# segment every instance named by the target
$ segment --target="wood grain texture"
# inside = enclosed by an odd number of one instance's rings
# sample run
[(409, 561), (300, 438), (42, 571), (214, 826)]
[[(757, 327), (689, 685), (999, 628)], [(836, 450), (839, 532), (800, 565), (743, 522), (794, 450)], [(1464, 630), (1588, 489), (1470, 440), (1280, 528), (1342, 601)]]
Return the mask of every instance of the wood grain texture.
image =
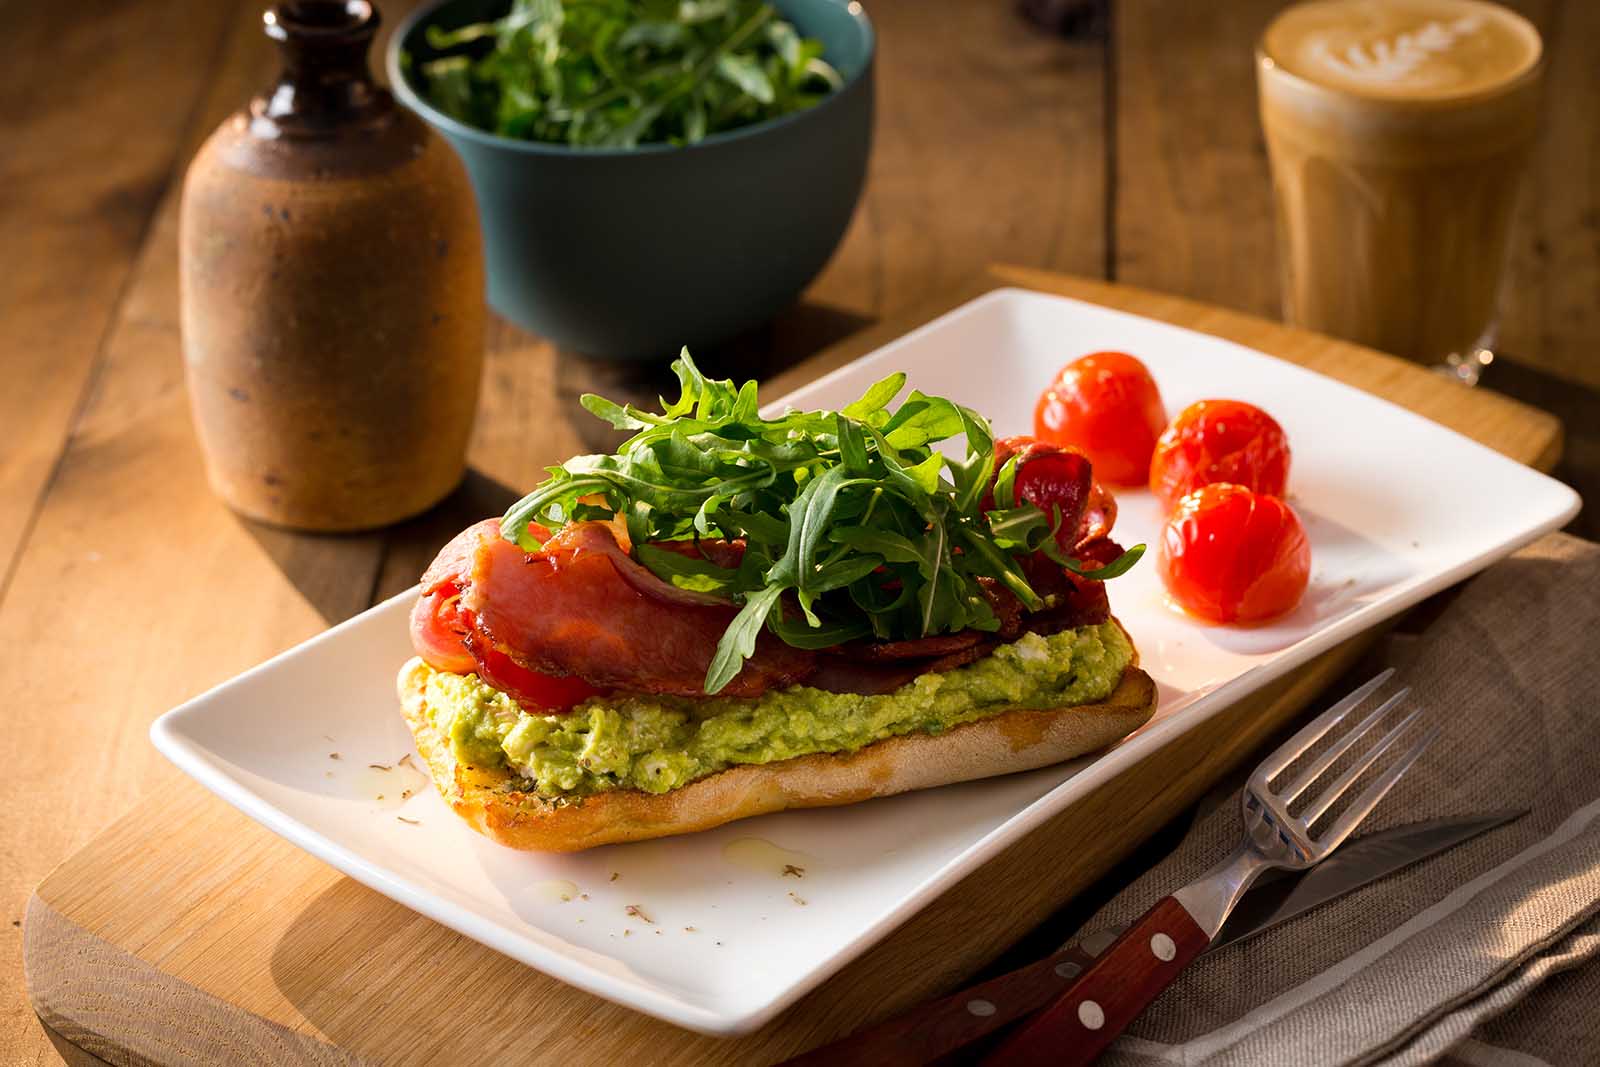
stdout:
[(900, 2), (869, 6), (879, 37), (878, 118), (865, 198), (842, 248), (806, 298), (870, 316), (894, 313), (967, 280), (990, 261), (1022, 262), (1060, 271), (1100, 274), (1104, 258), (1103, 49), (1098, 41), (1072, 41), (1039, 33), (1006, 3)]
[(1171, 0), (1116, 5), (1113, 15), (1112, 64), (1115, 80), (1115, 211), (1112, 219), (1113, 279), (1260, 315), (1277, 317), (1278, 289), (1271, 186), (1263, 138), (1257, 116), (1253, 61), (1254, 42), (1281, 3), (1270, 0), (1232, 0), (1225, 4), (1195, 4)]
[[(646, 388), (631, 374), (569, 358), (501, 323), (494, 328), (469, 480), (444, 507), (377, 538), (309, 538), (238, 523), (206, 494), (180, 394), (171, 189), (198, 140), (265, 81), (276, 60), (259, 32), (259, 4), (118, 0), (86, 16), (74, 5), (0, 4), (9, 62), (1, 72), (0, 219), (0, 366), (19, 387), (0, 395), (0, 571), (0, 638), (26, 651), (0, 668), (5, 715), (0, 807), (0, 1063), (55, 1062), (56, 1051), (28, 1008), (21, 982), (21, 922), (29, 888), (139, 796), (166, 792), (177, 779), (144, 740), (148, 721), (168, 706), (409, 584), (441, 541), (470, 519), (497, 512), (548, 463), (590, 440), (570, 401), (584, 389)], [(1255, 132), (1254, 100), (1237, 101), (1238, 76), (1212, 88), (1191, 73), (1164, 71), (1112, 41), (1054, 39), (1028, 27), (1005, 2), (877, 0), (869, 5), (880, 35), (879, 118), (867, 195), (841, 249), (798, 306), (716, 356), (725, 372), (767, 374), (876, 319), (941, 303), (928, 297), (994, 259), (1096, 275), (1146, 200), (1131, 183), (1146, 144), (1170, 155), (1157, 192), (1171, 204), (1115, 267), (1128, 279), (1271, 313), (1271, 261), (1254, 261), (1266, 230), (1248, 204), (1267, 201), (1264, 159), (1253, 190), (1241, 143)], [(1507, 348), (1568, 372), (1593, 367), (1600, 254), (1596, 228), (1596, 11), (1578, 0), (1527, 0), (1552, 46), (1552, 98), (1507, 320)], [(1115, 11), (1140, 48), (1175, 61), (1247, 62), (1248, 44), (1222, 35), (1247, 13), (1197, 21), (1176, 0), (1140, 0)], [(1516, 409), (1431, 391), (1406, 370), (1390, 368), (1373, 383), (1470, 433), (1482, 418), (1511, 455), (1537, 436), (1554, 455), (1547, 424), (1512, 433)], [(1213, 128), (1229, 152), (1227, 182), (1213, 176), (1206, 142), (1183, 125)], [(384, 0), (382, 13), (391, 29), (416, 0)], [(1177, 266), (1164, 265), (1163, 230), (1185, 253)], [(372, 895), (347, 884), (330, 894), (340, 905)], [(932, 975), (934, 985), (973, 963), (965, 956)], [(1103, 135), (1108, 126), (1126, 142), (1112, 161)], [(1338, 373), (1339, 357), (1305, 352)], [(1181, 78), (1185, 94), (1154, 83)], [(1165, 109), (1140, 119), (1129, 107)]]
[(1513, 232), (1509, 287), (1502, 319), (1501, 346), (1510, 358), (1593, 388), (1600, 388), (1600, 170), (1600, 5), (1580, 0), (1509, 0), (1509, 4), (1533, 20), (1544, 38), (1547, 63), (1541, 134)]
[[(1279, 300), (1269, 169), (1256, 108), (1253, 50), (1261, 31), (1287, 0), (1231, 0), (1226, 4), (1194, 4), (1178, 0), (1145, 0), (1114, 6), (1109, 62), (1114, 81), (1111, 277), (1123, 281), (1276, 318)], [(1543, 130), (1515, 224), (1499, 346), (1510, 358), (1595, 388), (1600, 380), (1600, 154), (1600, 6), (1581, 0), (1501, 0), (1534, 20), (1545, 41), (1547, 64)]]
[[(100, 998), (89, 1012), (73, 1019), (43, 1012), (41, 1022), (81, 1051), (118, 1062), (131, 1054), (155, 1063), (192, 1058), (214, 1063), (292, 1063), (341, 1066), (355, 1061), (347, 1054), (315, 1038), (272, 1025), (264, 1025), (238, 1008), (220, 1000), (206, 1001), (205, 1010), (195, 1010), (190, 989), (158, 969), (140, 966), (118, 947), (62, 928), (71, 924), (36, 897), (29, 903), (28, 938), (53, 943), (70, 936), (76, 951), (62, 966), (32, 970), (29, 976), (34, 998), (45, 1005), (71, 997), (59, 988), (102, 984), (131, 990), (133, 994)], [(99, 1034), (129, 1029), (130, 1014), (153, 1011), (167, 1024), (159, 1029), (133, 1025), (150, 1039), (134, 1048), (107, 1041)]]
[[(0, 390), (0, 425), (6, 428), (0, 451), (0, 587), (58, 461), (72, 421), (93, 379), (100, 346), (146, 234), (153, 207), (184, 158), (192, 108), (213, 69), (211, 60), (229, 20), (231, 5), (203, 0), (176, 0), (170, 3), (114, 6), (90, 19), (70, 5), (12, 4), (0, 5), (0, 38), (6, 41), (6, 61), (0, 65), (0, 124), (6, 143), (0, 150), (0, 242), (8, 265), (0, 274), (0, 365), (9, 381), (27, 386)], [(142, 77), (152, 60), (169, 66), (161, 80)], [(146, 48), (120, 48), (124, 41), (146, 41)], [(63, 68), (73, 70), (70, 83), (56, 75)]]
[[(502, 958), (341, 877), (185, 784), (168, 785), (39, 885), (35, 905), (63, 918), (49, 937), (29, 935), (28, 965), (36, 1006), (55, 1029), (94, 1048), (142, 1049), (164, 1039), (163, 1012), (217, 1013), (222, 1000), (261, 1020), (263, 1043), (281, 1030), (312, 1036), (359, 1059), (416, 1064), (466, 1055), (589, 1063), (615, 1062), (648, 1047), (655, 1063), (771, 1063), (842, 1035), (953, 987), (1038, 923), (1196, 798), (1360, 655), (1371, 636), (1340, 648), (1197, 729), (1186, 744), (1154, 754), (968, 878), (774, 1023), (750, 1037), (728, 1041), (700, 1037), (604, 1003)], [(1123, 288), (1010, 269), (844, 343), (774, 383), (780, 389), (855, 357), (987, 286), (1024, 282), (1265, 345), (1290, 358), (1324, 362), (1359, 384), (1367, 374), (1381, 391), (1426, 405), (1429, 391), (1454, 396), (1456, 387), (1406, 364), (1248, 317)], [(1479, 406), (1474, 433), (1487, 443), (1523, 460), (1538, 459), (1558, 447), (1550, 419), (1488, 394), (1471, 394)], [(140, 974), (139, 981), (57, 978), (81, 954), (80, 937), (115, 946), (126, 955), (112, 975)], [(117, 1032), (105, 1032), (104, 1000), (161, 989), (116, 1019)], [(136, 903), (115, 887), (144, 886)], [(142, 973), (155, 969), (178, 985)], [(204, 1062), (199, 1055), (166, 1062)]]
[[(60, 192), (0, 200), (52, 271), (37, 275), (51, 288), (18, 301), (21, 325), (40, 314), (56, 315), (54, 336), (13, 337), (10, 299), (0, 299), (0, 352), (7, 373), (45, 387), (0, 392), (0, 411), (12, 427), (45, 418), (53, 391), (77, 374), (75, 329), (89, 329), (93, 383), (60, 421), (50, 483), (27, 494), (10, 477), (12, 450), (0, 451), (0, 551), (10, 508), (28, 512), (29, 537), (19, 545), (0, 607), (0, 631), (30, 654), (0, 675), (8, 728), (0, 739), (0, 758), (15, 770), (0, 780), (0, 808), (12, 814), (0, 831), (0, 889), (11, 936), (0, 937), (0, 1062), (40, 1062), (56, 1058), (28, 1003), (21, 979), (21, 919), (30, 890), (56, 864), (144, 794), (165, 787), (176, 774), (147, 743), (147, 725), (160, 712), (369, 605), (383, 550), (382, 537), (302, 537), (237, 519), (207, 492), (183, 391), (178, 328), (176, 234), (179, 183), (188, 159), (219, 122), (269, 82), (279, 60), (261, 32), (261, 6), (254, 3), (161, 4), (125, 2), (92, 19), (67, 6), (52, 30), (42, 5), (6, 5), (0, 18), (38, 20), (44, 34), (21, 64), (32, 85), (17, 102), (64, 125), (59, 145), (34, 136), (29, 154), (0, 152), (0, 166), (61, 157), (67, 169), (40, 168), (35, 185)], [(108, 206), (144, 214), (119, 224), (134, 245), (114, 286), (96, 281), (117, 253), (95, 237), (83, 212), (98, 181)], [(129, 167), (139, 168), (138, 196), (116, 194), (109, 184)], [(67, 87), (32, 61), (50, 60), (75, 80)], [(90, 36), (65, 52), (49, 34)], [(10, 298), (5, 287), (27, 272), (0, 271), (0, 298)], [(56, 235), (52, 228), (74, 218), (83, 232)], [(41, 642), (41, 620), (48, 615), (50, 638)]]

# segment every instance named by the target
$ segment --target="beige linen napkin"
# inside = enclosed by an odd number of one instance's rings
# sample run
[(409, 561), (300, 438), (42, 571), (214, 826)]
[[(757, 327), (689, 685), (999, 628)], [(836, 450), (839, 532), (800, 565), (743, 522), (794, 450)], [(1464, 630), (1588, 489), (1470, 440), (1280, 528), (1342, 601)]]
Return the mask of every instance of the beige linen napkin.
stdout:
[[(1420, 637), (1391, 639), (1383, 652), (1444, 734), (1363, 827), (1370, 831), (1426, 818), (1526, 807), (1531, 814), (1258, 936), (1202, 956), (1110, 1049), (1102, 1062), (1119, 1067), (1171, 1064), (1416, 1064), (1441, 1060), (1454, 1064), (1600, 1064), (1600, 935), (1600, 546), (1558, 534), (1546, 538), (1477, 577)], [(1240, 833), (1237, 800), (1231, 795), (1202, 813), (1176, 852), (1125, 890), (1084, 926), (1084, 934), (1132, 921), (1154, 901), (1191, 880), (1234, 846)]]

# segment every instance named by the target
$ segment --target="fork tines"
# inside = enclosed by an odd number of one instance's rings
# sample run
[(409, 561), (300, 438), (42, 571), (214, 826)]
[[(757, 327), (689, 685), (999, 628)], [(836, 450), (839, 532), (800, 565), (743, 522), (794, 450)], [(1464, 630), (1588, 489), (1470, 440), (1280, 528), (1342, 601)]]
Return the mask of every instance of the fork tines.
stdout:
[[(1341, 843), (1405, 773), (1439, 734), (1439, 727), (1431, 727), (1367, 786), (1326, 830), (1313, 838), (1310, 828), (1343, 798), (1355, 783), (1393, 749), (1421, 714), (1420, 709), (1409, 712), (1374, 744), (1370, 740), (1378, 725), (1411, 694), (1409, 687), (1403, 687), (1383, 701), (1360, 722), (1320, 753), (1283, 788), (1274, 788), (1273, 782), (1393, 678), (1395, 671), (1387, 669), (1343, 698), (1263, 760), (1249, 780), (1249, 789), (1282, 820), (1287, 820), (1318, 850), (1330, 849)], [(1348, 766), (1294, 818), (1290, 816), (1288, 807), (1363, 741), (1367, 742), (1366, 750), (1355, 752)]]

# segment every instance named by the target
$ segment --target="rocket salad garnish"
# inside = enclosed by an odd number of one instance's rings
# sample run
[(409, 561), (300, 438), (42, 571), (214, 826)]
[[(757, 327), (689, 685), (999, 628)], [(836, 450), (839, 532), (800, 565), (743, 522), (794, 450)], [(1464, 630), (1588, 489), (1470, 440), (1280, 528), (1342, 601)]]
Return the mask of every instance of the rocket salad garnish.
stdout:
[(504, 18), (448, 30), (429, 27), (427, 45), (445, 55), (417, 64), (423, 94), (436, 107), (464, 123), (507, 137), (593, 148), (629, 148), (641, 143), (692, 144), (711, 134), (808, 108), (842, 85), (841, 76), (823, 59), (821, 42), (804, 37), (769, 4), (748, 0), (514, 0)]
[[(531, 523), (555, 529), (570, 521), (624, 519), (638, 561), (675, 586), (722, 596), (742, 608), (722, 636), (704, 690), (717, 693), (737, 674), (764, 626), (793, 647), (822, 648), (857, 639), (899, 640), (974, 629), (993, 632), (1001, 626), (979, 579), (999, 581), (1030, 611), (1046, 607), (1018, 560), (1039, 551), (1076, 573), (1084, 569), (1061, 552), (1054, 534), (1062, 517), (1015, 498), (1017, 456), (996, 469), (993, 431), (984, 417), (947, 399), (914, 391), (894, 405), (907, 380), (903, 373), (890, 374), (841, 411), (789, 412), (767, 419), (760, 416), (756, 383), (708, 380), (685, 352), (672, 366), (681, 384), (681, 396), (658, 414), (585, 394), (584, 408), (620, 429), (636, 431), (614, 454), (578, 456), (550, 470), (551, 478), (507, 511), (501, 535), (532, 552), (540, 547)], [(650, 545), (698, 538), (745, 541), (742, 562), (734, 569)], [(1126, 572), (1144, 551), (1138, 545), (1091, 575), (1105, 580)], [(964, 436), (960, 458), (949, 458), (932, 446)]]

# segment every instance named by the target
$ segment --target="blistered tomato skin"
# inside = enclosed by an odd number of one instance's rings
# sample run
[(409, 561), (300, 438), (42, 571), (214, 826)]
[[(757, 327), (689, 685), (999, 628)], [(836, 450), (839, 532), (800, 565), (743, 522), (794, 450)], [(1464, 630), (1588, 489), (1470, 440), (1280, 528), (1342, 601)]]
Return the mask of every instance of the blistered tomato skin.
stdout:
[(1281, 498), (1286, 493), (1291, 453), (1282, 427), (1269, 414), (1254, 405), (1234, 400), (1202, 400), (1184, 409), (1162, 433), (1156, 445), (1149, 472), (1149, 488), (1168, 511), (1186, 494), (1207, 484), (1226, 482), (1241, 485), (1260, 493)]
[(1159, 391), (1145, 364), (1125, 352), (1096, 352), (1067, 364), (1038, 399), (1035, 412), (1035, 436), (1046, 442), (1079, 450), (1088, 456), (1098, 479), (1117, 485), (1135, 486), (1145, 484), (1155, 443), (1167, 422)]
[(1304, 529), (1291, 507), (1282, 500), (1228, 483), (1214, 483), (1181, 497), (1163, 531), (1158, 548), (1157, 570), (1173, 600), (1191, 614), (1216, 622), (1257, 622), (1283, 615), (1297, 607), (1309, 583), (1311, 553)]

